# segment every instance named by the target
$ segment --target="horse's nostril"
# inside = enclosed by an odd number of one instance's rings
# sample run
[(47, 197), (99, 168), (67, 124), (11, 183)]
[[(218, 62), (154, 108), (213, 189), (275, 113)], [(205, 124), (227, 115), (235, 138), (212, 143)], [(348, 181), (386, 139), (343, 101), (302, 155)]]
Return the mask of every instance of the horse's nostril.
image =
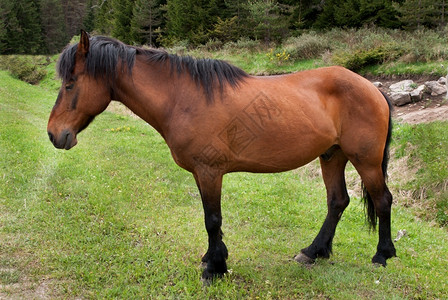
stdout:
[(48, 135), (51, 142), (54, 143), (54, 135), (50, 132), (48, 130)]

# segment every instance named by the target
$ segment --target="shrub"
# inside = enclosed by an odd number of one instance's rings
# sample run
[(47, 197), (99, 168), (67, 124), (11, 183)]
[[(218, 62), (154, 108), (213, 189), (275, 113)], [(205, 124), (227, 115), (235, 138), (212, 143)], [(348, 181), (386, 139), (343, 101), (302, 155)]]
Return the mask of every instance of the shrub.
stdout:
[(198, 49), (202, 49), (208, 51), (216, 51), (220, 50), (223, 46), (224, 44), (221, 40), (217, 39), (209, 39), (209, 40), (206, 44), (199, 46), (198, 45)]
[(229, 51), (235, 50), (239, 51), (243, 50), (245, 51), (254, 52), (260, 49), (261, 45), (260, 41), (259, 41), (244, 37), (240, 39), (236, 42), (230, 42), (225, 44), (223, 48), (225, 50), (231, 50)]
[(180, 55), (184, 55), (187, 51), (190, 45), (189, 41), (187, 40), (180, 40), (182, 41), (173, 42), (170, 47), (168, 47), (169, 52), (174, 53)]
[(325, 37), (321, 35), (317, 35), (316, 33), (310, 32), (311, 33), (302, 34), (301, 36), (289, 38), (283, 45), (285, 50), (290, 54), (292, 59), (306, 59), (319, 58), (322, 54), (331, 49), (330, 43), (328, 41)]
[(385, 58), (386, 54), (382, 48), (378, 47), (379, 48), (371, 49), (367, 50), (359, 49), (353, 52), (344, 52), (340, 51), (333, 54), (332, 59), (333, 63), (347, 68), (353, 71), (357, 71), (364, 67), (382, 62)]
[(337, 51), (332, 55), (331, 59), (334, 64), (340, 65), (345, 67), (353, 71), (358, 71), (363, 68), (368, 66), (382, 63), (388, 61), (394, 60), (403, 55), (404, 51), (398, 44), (381, 45), (373, 48), (359, 48), (352, 50), (345, 51), (341, 50)]
[(8, 71), (15, 77), (23, 81), (27, 82), (31, 84), (37, 84), (46, 76), (47, 72), (44, 67), (49, 63), (47, 59), (37, 56), (29, 56), (10, 55), (6, 56), (0, 56), (0, 68)]

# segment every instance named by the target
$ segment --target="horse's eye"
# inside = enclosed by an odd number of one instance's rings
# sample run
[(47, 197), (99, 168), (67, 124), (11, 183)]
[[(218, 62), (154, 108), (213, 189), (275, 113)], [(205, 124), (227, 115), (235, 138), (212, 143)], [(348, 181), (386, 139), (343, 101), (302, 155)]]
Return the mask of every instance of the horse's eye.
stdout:
[(72, 84), (67, 84), (65, 87), (67, 91), (72, 90), (74, 86), (74, 83), (70, 83)]

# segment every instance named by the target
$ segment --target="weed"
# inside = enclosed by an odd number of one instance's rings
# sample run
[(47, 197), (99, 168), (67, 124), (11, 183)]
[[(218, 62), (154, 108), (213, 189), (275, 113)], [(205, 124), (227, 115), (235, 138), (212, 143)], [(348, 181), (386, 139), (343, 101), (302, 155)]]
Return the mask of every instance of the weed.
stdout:
[(286, 50), (276, 49), (277, 50), (271, 49), (266, 55), (270, 61), (273, 61), (278, 64), (281, 64), (289, 61), (290, 57), (290, 54), (285, 51)]

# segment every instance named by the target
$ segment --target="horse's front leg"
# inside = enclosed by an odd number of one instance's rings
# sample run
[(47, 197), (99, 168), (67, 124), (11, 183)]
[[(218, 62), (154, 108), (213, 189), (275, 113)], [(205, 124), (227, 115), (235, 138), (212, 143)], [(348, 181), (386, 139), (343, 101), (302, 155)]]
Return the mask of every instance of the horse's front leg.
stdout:
[(201, 261), (206, 265), (202, 275), (203, 280), (210, 280), (216, 277), (222, 277), (227, 271), (226, 260), (228, 256), (227, 248), (222, 240), (223, 234), (221, 230), (222, 221), (221, 208), (221, 197), (222, 175), (211, 176), (208, 174), (195, 174), (195, 178), (201, 195), (204, 211), (205, 221), (205, 225), (208, 235), (208, 249)]

